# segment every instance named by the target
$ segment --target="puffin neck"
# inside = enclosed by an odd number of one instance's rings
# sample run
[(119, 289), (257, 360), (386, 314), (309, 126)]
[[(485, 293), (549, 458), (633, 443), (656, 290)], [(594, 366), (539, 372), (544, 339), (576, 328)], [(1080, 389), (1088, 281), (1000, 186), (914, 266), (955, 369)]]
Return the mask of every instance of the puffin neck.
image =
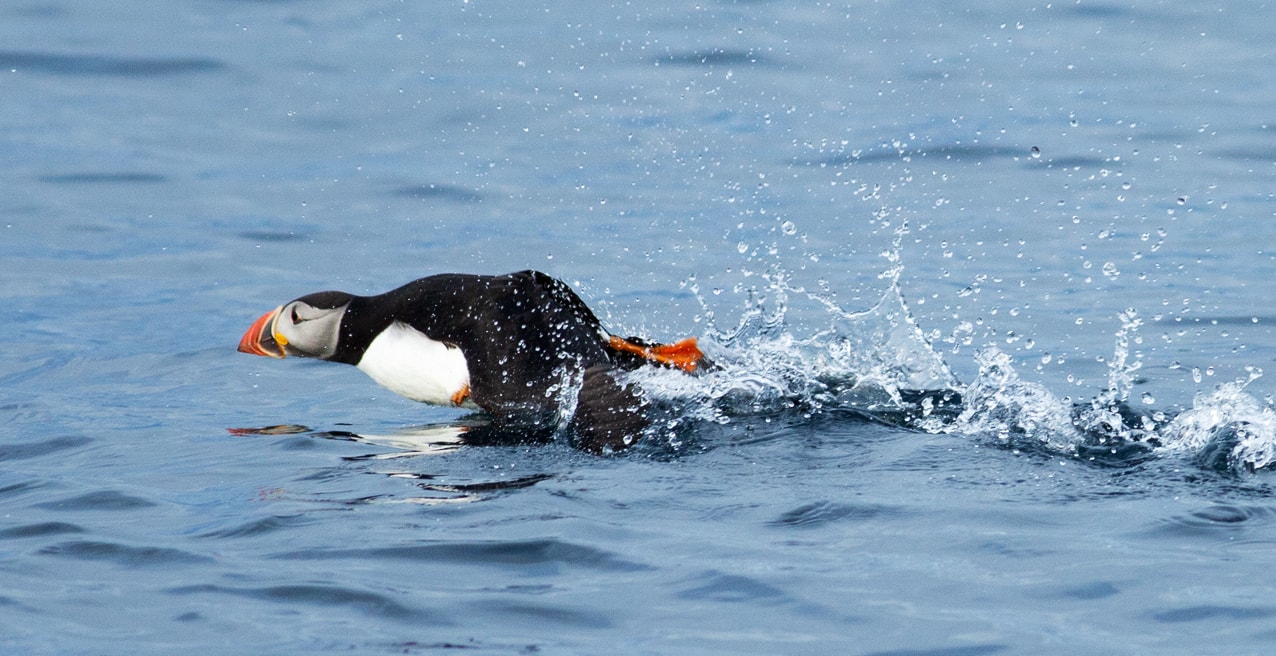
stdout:
[(357, 365), (376, 336), (389, 327), (394, 320), (392, 315), (378, 310), (385, 307), (371, 301), (376, 297), (353, 296), (346, 308), (341, 320), (339, 337), (336, 350), (329, 360), (353, 365)]

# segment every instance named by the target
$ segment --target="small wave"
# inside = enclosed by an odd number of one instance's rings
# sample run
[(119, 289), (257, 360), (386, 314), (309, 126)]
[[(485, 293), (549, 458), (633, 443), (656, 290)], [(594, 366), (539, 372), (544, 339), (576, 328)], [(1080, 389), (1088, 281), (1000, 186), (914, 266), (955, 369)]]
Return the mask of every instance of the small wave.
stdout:
[(135, 546), (103, 541), (77, 540), (44, 547), (38, 553), (49, 556), (66, 557), (83, 560), (96, 560), (112, 562), (122, 566), (133, 567), (164, 566), (176, 564), (206, 563), (213, 561), (209, 557), (173, 548), (147, 546)]
[(0, 539), (10, 539), (40, 537), (68, 534), (82, 533), (86, 530), (78, 525), (62, 522), (43, 522), (39, 523), (21, 525), (5, 529), (0, 529)]
[(0, 67), (8, 69), (58, 75), (91, 76), (153, 77), (205, 73), (223, 70), (227, 66), (221, 61), (203, 58), (190, 58), (120, 57), (92, 54), (68, 54), (20, 51), (0, 51)]
[(50, 438), (0, 445), (0, 462), (40, 457), (65, 450), (81, 447), (91, 442), (91, 438), (80, 436), (56, 436)]
[(274, 558), (290, 560), (398, 559), (436, 563), (445, 562), (455, 565), (476, 565), (502, 567), (511, 565), (526, 566), (562, 566), (605, 571), (633, 572), (650, 569), (647, 565), (625, 559), (611, 552), (584, 545), (552, 538), (515, 541), (426, 541), (412, 545), (378, 548), (312, 549), (279, 553)]
[(112, 490), (101, 490), (66, 499), (56, 500), (35, 504), (39, 507), (52, 510), (81, 511), (128, 511), (152, 507), (156, 504), (148, 500)]
[(851, 521), (861, 521), (900, 514), (900, 510), (879, 506), (851, 505), (822, 501), (803, 505), (788, 511), (769, 523), (769, 526), (789, 528), (810, 528), (844, 520)]
[(178, 587), (168, 590), (169, 594), (184, 596), (192, 595), (217, 594), (282, 604), (299, 608), (312, 607), (343, 607), (366, 615), (419, 623), (432, 623), (440, 621), (434, 614), (410, 607), (387, 595), (362, 589), (334, 584), (313, 583), (255, 587), (240, 587), (212, 584), (201, 584)]
[(1276, 508), (1266, 505), (1219, 504), (1209, 506), (1184, 514), (1172, 516), (1159, 521), (1155, 531), (1157, 535), (1178, 536), (1189, 536), (1215, 534), (1220, 531), (1241, 532), (1276, 523)]

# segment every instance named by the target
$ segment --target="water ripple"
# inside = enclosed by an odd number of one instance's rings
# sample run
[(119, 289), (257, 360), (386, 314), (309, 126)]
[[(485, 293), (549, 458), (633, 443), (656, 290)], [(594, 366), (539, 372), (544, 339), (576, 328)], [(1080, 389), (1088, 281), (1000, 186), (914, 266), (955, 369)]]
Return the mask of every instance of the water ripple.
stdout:
[(104, 510), (111, 511), (143, 509), (157, 505), (147, 500), (111, 490), (105, 490), (83, 494), (72, 498), (40, 503), (37, 507), (53, 510)]
[(785, 527), (813, 527), (845, 519), (860, 520), (869, 519), (892, 513), (891, 509), (882, 507), (845, 505), (826, 501), (821, 501), (804, 505), (784, 513), (779, 517), (768, 524), (772, 526)]
[(116, 184), (159, 183), (167, 181), (167, 177), (159, 174), (138, 172), (79, 172), (75, 173), (40, 175), (37, 179), (41, 182), (53, 184)]
[(408, 621), (439, 621), (426, 612), (408, 607), (383, 595), (336, 585), (312, 584), (300, 584), (242, 588), (207, 584), (170, 588), (169, 594), (184, 595), (214, 593), (285, 604), (300, 604), (329, 607), (334, 606), (349, 607), (367, 614)]
[(756, 602), (762, 600), (776, 601), (789, 598), (782, 590), (749, 577), (710, 571), (699, 580), (695, 586), (681, 591), (677, 595), (681, 599), (708, 600), (718, 602)]
[(604, 571), (638, 571), (651, 569), (647, 566), (622, 559), (606, 551), (587, 546), (568, 543), (553, 539), (495, 542), (453, 542), (431, 543), (407, 546), (363, 549), (313, 549), (277, 554), (275, 558), (289, 560), (309, 559), (313, 560), (355, 558), (381, 559), (386, 558), (496, 566), (562, 564), (587, 567)]
[[(303, 233), (269, 230), (250, 230), (237, 233), (237, 237), (254, 242), (265, 242), (278, 243), (311, 240), (309, 236)], [(233, 434), (250, 434), (254, 432), (269, 434), (263, 430), (251, 429), (230, 429)], [(234, 431), (245, 431), (238, 433)]]
[(1220, 530), (1243, 530), (1276, 523), (1276, 509), (1267, 506), (1219, 504), (1199, 509), (1189, 513), (1170, 517), (1160, 521), (1159, 532), (1188, 536), (1214, 533)]
[(177, 549), (158, 547), (137, 547), (110, 542), (86, 540), (82, 541), (70, 541), (42, 548), (37, 553), (44, 555), (68, 557), (83, 560), (107, 561), (130, 567), (141, 567), (163, 565), (204, 563), (211, 562), (212, 558)]
[(210, 72), (224, 69), (226, 65), (217, 60), (202, 58), (163, 58), (119, 57), (103, 55), (66, 54), (14, 51), (0, 51), (0, 68), (21, 71), (25, 70), (56, 75), (93, 76), (101, 75), (135, 77), (150, 77)]
[(407, 186), (399, 188), (394, 191), (394, 195), (423, 200), (435, 199), (459, 203), (474, 203), (481, 202), (483, 198), (479, 193), (466, 188), (453, 185), (428, 183), (426, 184)]
[(485, 612), (497, 612), (530, 619), (539, 623), (548, 623), (594, 629), (604, 629), (614, 627), (613, 623), (605, 614), (539, 604), (497, 601), (484, 601), (481, 606)]
[(974, 645), (958, 647), (946, 647), (931, 649), (912, 649), (869, 652), (863, 656), (980, 656), (1005, 651), (1008, 647), (1004, 645), (992, 644), (988, 645)]
[(28, 491), (38, 489), (47, 485), (47, 483), (39, 482), (32, 480), (0, 486), (0, 497), (24, 493)]
[(201, 538), (229, 538), (252, 537), (263, 535), (282, 529), (310, 524), (313, 520), (300, 515), (293, 516), (274, 516), (263, 518), (248, 522), (232, 527), (207, 532), (200, 535)]
[(41, 522), (39, 523), (21, 525), (6, 529), (0, 530), (0, 539), (8, 539), (50, 536), (86, 532), (83, 528), (74, 524), (62, 522)]
[(1059, 592), (1060, 597), (1077, 600), (1088, 601), (1106, 598), (1118, 594), (1120, 591), (1117, 586), (1110, 582), (1106, 581), (1095, 581), (1090, 583), (1068, 587)]
[(92, 442), (91, 438), (80, 436), (58, 436), (46, 439), (10, 444), (0, 445), (0, 462), (25, 459), (39, 457), (60, 451), (79, 447)]
[(819, 157), (793, 160), (794, 164), (806, 166), (842, 166), (855, 163), (866, 163), (889, 162), (917, 159), (952, 161), (975, 163), (1001, 159), (1027, 158), (1030, 154), (1030, 150), (1017, 147), (994, 145), (954, 143), (924, 148), (869, 148)]
[(1177, 623), (1224, 619), (1229, 620), (1241, 620), (1262, 619), (1276, 615), (1276, 610), (1265, 608), (1203, 605), (1169, 610), (1153, 614), (1151, 618), (1160, 623)]

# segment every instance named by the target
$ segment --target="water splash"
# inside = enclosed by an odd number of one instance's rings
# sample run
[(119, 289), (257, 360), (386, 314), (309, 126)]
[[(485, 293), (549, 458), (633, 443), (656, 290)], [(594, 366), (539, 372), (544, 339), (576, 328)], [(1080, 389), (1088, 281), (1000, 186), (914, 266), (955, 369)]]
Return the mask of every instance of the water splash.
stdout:
[[(797, 411), (810, 415), (833, 410), (884, 411), (901, 410), (910, 404), (903, 396), (913, 390), (954, 390), (959, 385), (947, 365), (928, 342), (908, 310), (898, 286), (898, 268), (886, 273), (887, 287), (873, 308), (860, 312), (849, 312), (825, 295), (792, 285), (783, 271), (759, 275), (766, 287), (745, 290), (745, 308), (737, 325), (725, 330), (711, 325), (701, 345), (718, 367), (695, 378), (657, 369), (645, 369), (635, 373), (633, 378), (667, 408), (675, 409), (680, 416), (726, 424), (734, 417)], [(804, 333), (791, 327), (786, 319), (795, 296), (816, 303), (827, 322)]]
[(1013, 448), (1044, 447), (1066, 454), (1076, 454), (1078, 446), (1084, 442), (1082, 434), (1074, 424), (1067, 402), (1058, 398), (1043, 386), (1020, 379), (1012, 365), (1012, 358), (995, 347), (977, 353), (979, 372), (974, 380), (963, 389), (964, 408), (955, 421), (944, 423), (931, 422), (922, 426), (933, 432), (986, 436)]
[[(726, 423), (780, 413), (796, 413), (807, 418), (844, 411), (932, 433), (989, 441), (1002, 446), (1126, 467), (1152, 457), (1186, 457), (1209, 469), (1234, 474), (1276, 468), (1276, 410), (1244, 390), (1262, 372), (1252, 368), (1249, 380), (1228, 384), (1196, 398), (1191, 408), (1176, 415), (1153, 409), (1145, 392), (1132, 404), (1143, 363), (1139, 348), (1143, 321), (1133, 308), (1120, 313), (1106, 387), (1090, 401), (1074, 402), (1018, 375), (1011, 356), (993, 347), (977, 352), (978, 373), (970, 383), (962, 385), (913, 319), (898, 284), (902, 266), (888, 256), (891, 265), (881, 276), (886, 288), (871, 309), (850, 313), (828, 296), (793, 285), (782, 270), (756, 276), (766, 284), (746, 291), (745, 309), (737, 325), (725, 330), (714, 327), (708, 303), (692, 285), (711, 324), (702, 345), (720, 368), (696, 377), (650, 368), (634, 374), (636, 381), (667, 411), (669, 436), (696, 422)], [(801, 299), (816, 303), (822, 318), (814, 328), (795, 328), (787, 319), (790, 307)], [(960, 399), (959, 411), (936, 412), (944, 401)]]
[(1276, 413), (1270, 405), (1263, 404), (1244, 390), (1246, 386), (1262, 375), (1255, 369), (1248, 380), (1223, 384), (1213, 391), (1196, 397), (1191, 408), (1175, 417), (1160, 431), (1159, 440), (1166, 451), (1192, 454), (1199, 464), (1215, 470), (1235, 472), (1250, 472), (1270, 468), (1276, 461)]

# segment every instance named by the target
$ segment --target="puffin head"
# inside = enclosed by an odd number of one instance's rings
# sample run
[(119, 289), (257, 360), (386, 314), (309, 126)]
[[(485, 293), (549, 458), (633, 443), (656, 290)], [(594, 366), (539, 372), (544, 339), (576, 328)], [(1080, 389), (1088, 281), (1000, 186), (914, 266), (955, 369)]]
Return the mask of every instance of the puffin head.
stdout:
[(342, 319), (353, 297), (345, 292), (327, 291), (307, 295), (280, 306), (258, 318), (242, 337), (238, 347), (240, 352), (283, 359), (286, 355), (327, 359), (336, 354)]

